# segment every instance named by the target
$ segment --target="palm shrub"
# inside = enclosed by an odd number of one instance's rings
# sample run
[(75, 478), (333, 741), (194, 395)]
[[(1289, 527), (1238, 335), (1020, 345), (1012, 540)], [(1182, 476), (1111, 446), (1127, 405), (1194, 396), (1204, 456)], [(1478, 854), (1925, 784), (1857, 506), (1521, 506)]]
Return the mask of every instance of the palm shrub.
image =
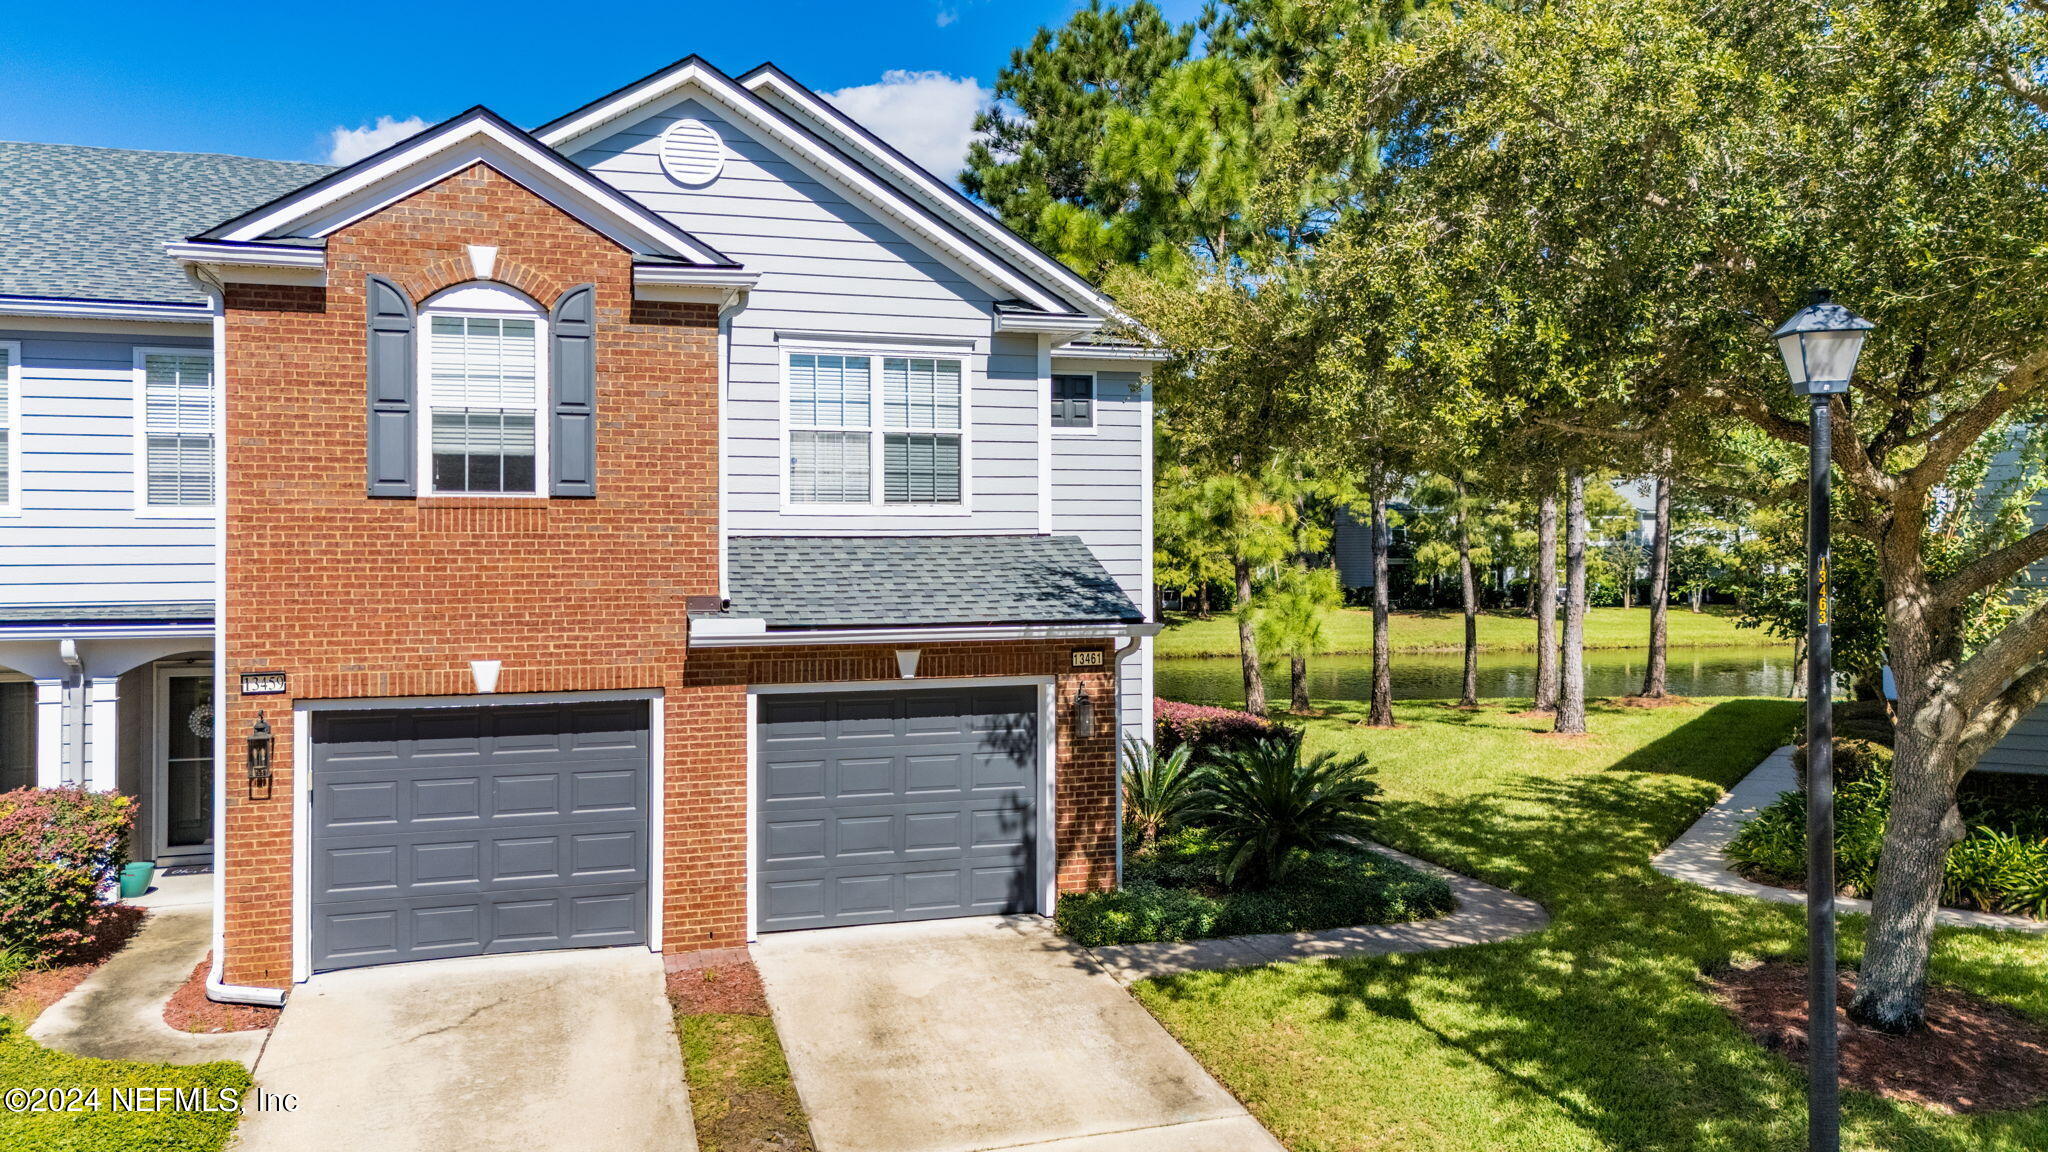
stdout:
[(1135, 834), (1139, 849), (1181, 826), (1200, 798), (1204, 769), (1192, 763), (1193, 745), (1182, 744), (1164, 753), (1135, 734), (1125, 734), (1123, 749), (1123, 786), (1126, 824)]
[(1232, 887), (1261, 887), (1283, 880), (1303, 855), (1349, 843), (1370, 833), (1380, 790), (1363, 755), (1340, 757), (1326, 750), (1305, 757), (1299, 737), (1261, 740), (1222, 758), (1209, 774), (1195, 813), (1226, 847), (1221, 879)]

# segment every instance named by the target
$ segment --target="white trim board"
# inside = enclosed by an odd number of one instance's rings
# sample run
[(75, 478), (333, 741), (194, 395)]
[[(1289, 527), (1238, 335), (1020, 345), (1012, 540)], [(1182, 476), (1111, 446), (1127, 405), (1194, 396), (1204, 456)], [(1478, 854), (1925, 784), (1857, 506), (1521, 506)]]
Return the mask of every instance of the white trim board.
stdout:
[[(826, 629), (799, 629), (743, 631), (719, 629), (705, 634), (692, 630), (689, 648), (817, 645), (824, 644), (889, 644), (1019, 640), (1100, 640), (1154, 635), (1164, 626), (1156, 623), (1131, 623), (1127, 624), (938, 626)], [(721, 618), (721, 623), (744, 624), (744, 620)]]
[[(149, 781), (150, 843), (158, 860), (184, 860), (215, 857), (219, 842), (218, 820), (214, 820), (213, 839), (203, 845), (175, 847), (168, 844), (169, 768), (167, 759), (169, 727), (169, 681), (173, 679), (205, 679), (213, 683), (217, 694), (219, 686), (213, 665), (158, 665), (152, 671), (151, 714), (149, 718), (150, 741), (146, 749), (147, 762), (144, 768)], [(213, 776), (217, 778), (223, 769), (221, 720), (224, 710), (217, 695), (214, 701)], [(218, 803), (222, 790), (216, 780), (208, 780), (208, 790)]]
[(5, 370), (0, 372), (0, 409), (5, 415), (4, 428), (7, 439), (5, 451), (0, 454), (0, 476), (4, 476), (6, 491), (4, 498), (0, 498), (0, 517), (13, 517), (21, 515), (23, 479), (22, 457), (23, 429), (22, 400), (22, 347), (19, 341), (0, 340), (0, 354), (5, 356)]
[(1055, 834), (1058, 763), (1056, 676), (1040, 676), (909, 679), (818, 683), (749, 685), (747, 689), (746, 840), (746, 939), (750, 942), (758, 940), (756, 896), (759, 869), (755, 830), (758, 817), (758, 696), (832, 694), (859, 691), (937, 691), (976, 687), (1036, 686), (1038, 690), (1040, 775), (1036, 826), (1035, 865), (1039, 915), (1052, 916), (1057, 900), (1058, 846)]

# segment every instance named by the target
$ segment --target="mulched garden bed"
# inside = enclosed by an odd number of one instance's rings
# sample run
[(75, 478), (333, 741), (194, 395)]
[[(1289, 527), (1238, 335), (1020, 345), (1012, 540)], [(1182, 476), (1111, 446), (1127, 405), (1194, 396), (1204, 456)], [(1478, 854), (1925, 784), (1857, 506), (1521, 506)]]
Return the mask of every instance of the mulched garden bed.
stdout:
[(1611, 698), (1605, 702), (1622, 707), (1649, 709), (1679, 707), (1697, 707), (1700, 703), (1693, 699), (1676, 695), (1668, 695), (1661, 697), (1647, 697), (1634, 694)]
[(96, 914), (86, 942), (48, 966), (21, 972), (0, 990), (0, 1015), (12, 1018), (24, 1027), (35, 1019), (40, 1013), (72, 991), (125, 945), (139, 929), (148, 912), (144, 908), (117, 903)]
[(667, 978), (666, 991), (675, 1012), (700, 1152), (815, 1152), (803, 1107), (794, 1089), (757, 970), (751, 962), (742, 960), (671, 972)]
[[(1998, 1004), (1953, 989), (1929, 988), (1926, 1002), (1928, 1027), (1925, 1033), (1902, 1037), (1864, 1028), (1839, 1014), (1841, 1068), (1844, 1084), (1891, 1098), (1954, 1113), (2004, 1112), (2028, 1108), (2048, 1098), (2048, 1026)], [(1804, 965), (1773, 962), (1713, 973), (1706, 981), (1718, 999), (1757, 1042), (1798, 1064), (1806, 1059), (1806, 978)], [(1838, 984), (1838, 1001), (1845, 1009), (1856, 988), (1856, 973), (1842, 972)]]
[(767, 1016), (769, 1011), (758, 972), (750, 961), (739, 961), (668, 973), (667, 993), (676, 1011), (687, 1014), (733, 1014)]
[(205, 984), (211, 961), (210, 953), (193, 970), (187, 979), (164, 1005), (163, 1018), (170, 1027), (186, 1032), (208, 1034), (266, 1029), (274, 1025), (282, 1009), (255, 1005), (219, 1003), (207, 998)]

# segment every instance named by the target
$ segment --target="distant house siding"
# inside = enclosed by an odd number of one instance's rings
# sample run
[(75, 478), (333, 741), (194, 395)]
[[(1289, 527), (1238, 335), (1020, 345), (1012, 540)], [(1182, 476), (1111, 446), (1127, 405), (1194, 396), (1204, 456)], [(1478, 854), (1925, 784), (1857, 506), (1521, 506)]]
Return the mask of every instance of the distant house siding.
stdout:
[(1342, 585), (1347, 589), (1370, 588), (1374, 581), (1370, 519), (1358, 517), (1346, 508), (1340, 507), (1336, 510), (1331, 547)]
[[(747, 307), (731, 320), (726, 395), (727, 526), (733, 532), (847, 533), (1036, 531), (1038, 526), (1040, 390), (1044, 387), (1034, 337), (991, 348), (995, 294), (933, 253), (905, 239), (778, 148), (755, 138), (694, 99), (664, 107), (573, 155), (574, 161), (762, 275)], [(966, 472), (972, 515), (841, 515), (782, 510), (784, 457), (781, 439), (782, 359), (778, 333), (843, 333), (886, 345), (893, 336), (958, 341), (964, 358), (971, 412)], [(683, 187), (665, 175), (656, 150), (663, 131), (685, 116), (700, 120), (720, 134), (728, 156), (722, 173), (706, 187)]]
[[(1080, 536), (1139, 609), (1150, 615), (1150, 544), (1144, 532), (1149, 387), (1138, 372), (1054, 356), (1055, 372), (1089, 372), (1095, 376), (1094, 426), (1086, 431), (1054, 429), (1052, 436), (1053, 533)], [(1120, 683), (1121, 721), (1126, 730), (1146, 734), (1150, 711), (1150, 641), (1143, 650), (1126, 660)]]
[(2022, 718), (2001, 742), (1984, 754), (1976, 769), (1981, 771), (2048, 775), (2048, 706), (2043, 706)]
[(211, 348), (207, 335), (140, 335), (0, 329), (0, 340), (18, 343), (22, 354), (20, 430), (22, 435), (21, 514), (0, 519), (0, 604), (23, 605), (212, 600), (214, 527), (211, 519), (154, 519), (137, 516), (134, 441), (136, 401), (133, 367), (135, 347)]

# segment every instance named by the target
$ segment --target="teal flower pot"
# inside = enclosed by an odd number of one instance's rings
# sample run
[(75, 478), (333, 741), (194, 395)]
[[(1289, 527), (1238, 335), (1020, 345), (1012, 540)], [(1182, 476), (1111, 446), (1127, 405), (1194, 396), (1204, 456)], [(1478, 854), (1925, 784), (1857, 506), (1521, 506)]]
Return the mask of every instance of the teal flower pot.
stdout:
[(155, 864), (149, 861), (139, 861), (124, 865), (120, 873), (119, 892), (121, 899), (133, 899), (146, 893), (151, 885)]

